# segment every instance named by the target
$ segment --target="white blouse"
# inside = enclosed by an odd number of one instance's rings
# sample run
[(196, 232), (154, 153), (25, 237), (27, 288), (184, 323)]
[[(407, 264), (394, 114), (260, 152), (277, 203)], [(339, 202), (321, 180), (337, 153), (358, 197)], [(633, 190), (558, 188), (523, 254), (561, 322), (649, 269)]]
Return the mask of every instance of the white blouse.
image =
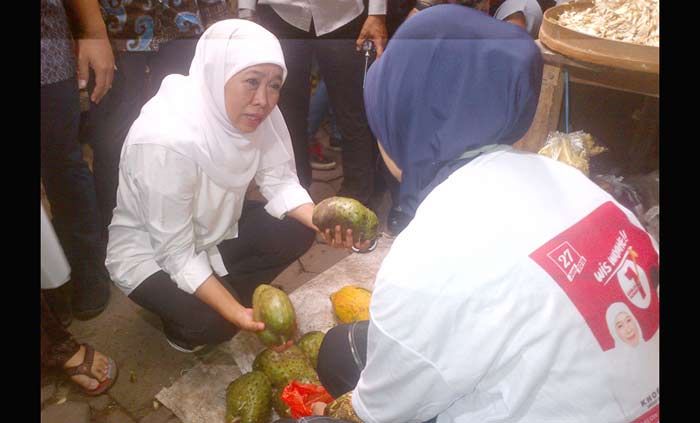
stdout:
[[(238, 9), (250, 9), (255, 10), (257, 3), (270, 5), (281, 18), (291, 25), (308, 33), (313, 19), (316, 35), (321, 36), (337, 29), (350, 22), (362, 13), (364, 9), (363, 0), (335, 0), (331, 2), (327, 0), (238, 0)], [(386, 15), (387, 5), (387, 0), (368, 0), (368, 15)]]
[[(237, 238), (239, 220), (247, 188), (232, 191), (223, 189), (209, 178), (194, 161), (162, 146), (151, 144), (131, 145), (120, 163), (117, 203), (110, 226), (106, 265), (112, 279), (127, 296), (146, 278), (160, 270), (167, 272), (180, 289), (192, 294), (213, 272), (222, 277), (228, 274), (217, 247), (222, 240)], [(287, 212), (312, 201), (307, 191), (299, 184), (295, 169), (294, 161), (290, 160), (282, 165), (258, 170), (254, 179), (268, 202), (264, 209), (271, 215), (282, 220)]]

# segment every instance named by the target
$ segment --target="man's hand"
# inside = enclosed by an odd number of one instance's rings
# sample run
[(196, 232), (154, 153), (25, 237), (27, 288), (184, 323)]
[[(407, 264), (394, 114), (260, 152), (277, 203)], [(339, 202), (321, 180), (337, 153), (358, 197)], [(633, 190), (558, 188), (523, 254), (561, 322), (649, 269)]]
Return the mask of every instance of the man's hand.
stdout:
[(372, 40), (376, 49), (376, 57), (377, 59), (382, 55), (388, 39), (388, 32), (386, 26), (386, 19), (385, 15), (369, 15), (365, 21), (364, 24), (356, 41), (356, 50), (361, 51), (364, 40)]
[(89, 77), (89, 68), (93, 69), (95, 76), (95, 86), (90, 97), (91, 101), (98, 104), (110, 88), (111, 90), (115, 67), (115, 60), (108, 38), (83, 38), (77, 40), (76, 47), (76, 51), (78, 66), (78, 73), (79, 89), (86, 88)]

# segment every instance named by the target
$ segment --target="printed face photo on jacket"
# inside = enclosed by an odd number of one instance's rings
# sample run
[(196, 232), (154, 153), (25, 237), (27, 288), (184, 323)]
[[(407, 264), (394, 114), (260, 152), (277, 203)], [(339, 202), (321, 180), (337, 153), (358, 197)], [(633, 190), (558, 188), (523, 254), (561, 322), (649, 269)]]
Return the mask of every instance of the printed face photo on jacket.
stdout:
[(638, 345), (640, 340), (640, 333), (635, 318), (627, 312), (619, 312), (615, 318), (615, 329), (620, 339), (629, 345), (634, 347)]
[(630, 309), (628, 305), (622, 302), (617, 302), (610, 305), (606, 312), (607, 325), (611, 335), (615, 341), (615, 348), (624, 347), (635, 348), (644, 342), (641, 328), (637, 319), (634, 314)]
[(280, 92), (283, 82), (283, 71), (280, 66), (272, 64), (261, 64), (246, 68), (232, 76), (225, 85), (225, 102), (227, 115), (232, 125), (244, 133), (253, 132), (270, 113), (278, 103)]

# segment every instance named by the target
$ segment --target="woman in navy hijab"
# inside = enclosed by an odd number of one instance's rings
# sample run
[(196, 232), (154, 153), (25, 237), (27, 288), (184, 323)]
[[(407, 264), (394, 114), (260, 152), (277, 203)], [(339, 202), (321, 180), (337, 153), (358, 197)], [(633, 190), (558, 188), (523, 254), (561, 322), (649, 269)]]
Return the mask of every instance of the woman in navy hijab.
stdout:
[[(642, 280), (658, 262), (657, 247), (631, 212), (623, 208), (577, 169), (543, 156), (511, 148), (526, 132), (534, 117), (540, 91), (543, 64), (539, 49), (525, 30), (462, 6), (442, 5), (428, 8), (405, 22), (367, 76), (365, 92), (367, 115), (388, 166), (399, 180), (402, 203), (416, 212), (413, 220), (394, 241), (377, 274), (371, 300), (369, 321), (337, 326), (327, 332), (318, 354), (317, 369), (322, 384), (337, 401), (330, 406), (317, 403), (315, 413), (327, 415), (313, 422), (332, 421), (330, 417), (355, 422), (395, 423), (406, 422), (624, 422), (658, 414), (658, 405), (620, 391), (658, 392), (658, 366), (653, 355), (627, 350), (632, 368), (616, 365), (607, 351), (614, 345), (607, 329), (606, 312), (611, 302), (631, 302), (637, 321), (645, 321), (644, 340), (658, 338), (658, 298), (653, 290), (642, 300), (628, 288), (632, 276)], [(625, 261), (628, 270), (607, 275), (609, 283), (601, 283), (600, 263), (618, 242), (633, 248), (636, 259)]]
[[(512, 145), (526, 133), (534, 116), (539, 96), (543, 66), (540, 52), (526, 32), (515, 26), (509, 27), (472, 9), (459, 10), (458, 6), (441, 6), (419, 15), (421, 20), (402, 25), (393, 40), (390, 59), (377, 61), (369, 70), (364, 93), (369, 124), (383, 151), (402, 172), (399, 202), (403, 211), (412, 216), (427, 193), (455, 170), (477, 155), (480, 148), (500, 144)], [(466, 159), (458, 160), (463, 153), (473, 152)]]

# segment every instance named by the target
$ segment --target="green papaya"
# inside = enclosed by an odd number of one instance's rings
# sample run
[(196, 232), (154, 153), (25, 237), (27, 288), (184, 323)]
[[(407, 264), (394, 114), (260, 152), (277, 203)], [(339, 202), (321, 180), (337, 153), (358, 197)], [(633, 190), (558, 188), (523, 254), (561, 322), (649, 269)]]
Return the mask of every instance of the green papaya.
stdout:
[(226, 394), (226, 423), (268, 423), (271, 417), (272, 405), (272, 388), (269, 380), (263, 372), (254, 371), (245, 374), (237, 378), (228, 386)]
[(292, 339), (296, 331), (296, 316), (294, 308), (286, 293), (281, 290), (266, 284), (261, 284), (255, 290), (253, 294), (253, 315), (255, 321), (265, 322), (265, 330), (256, 333), (260, 340), (267, 346), (278, 346), (283, 344)]
[(379, 223), (376, 214), (361, 203), (355, 199), (343, 197), (330, 197), (315, 205), (312, 217), (312, 221), (323, 233), (327, 229), (334, 231), (336, 225), (340, 225), (344, 232), (347, 228), (352, 229), (354, 243), (377, 239), (378, 233), (378, 229)]

